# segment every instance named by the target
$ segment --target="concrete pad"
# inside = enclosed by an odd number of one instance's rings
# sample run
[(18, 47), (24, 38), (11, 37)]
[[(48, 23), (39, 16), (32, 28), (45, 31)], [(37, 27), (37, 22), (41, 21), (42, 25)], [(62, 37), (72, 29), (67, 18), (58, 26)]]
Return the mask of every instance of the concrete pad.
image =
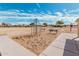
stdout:
[(57, 47), (63, 49), (64, 49), (65, 45), (65, 42), (61, 42), (57, 41), (58, 42), (54, 42), (51, 46), (53, 47)]
[(49, 47), (41, 54), (44, 54), (48, 56), (62, 56), (63, 52), (63, 50), (53, 47), (49, 46), (51, 47)]
[(68, 51), (65, 50), (63, 54), (63, 56), (79, 56), (78, 54), (72, 53)]
[(72, 39), (77, 37), (77, 34), (67, 33), (63, 33), (61, 34), (57, 37), (55, 41), (65, 42), (67, 38), (68, 39), (72, 40)]
[(78, 56), (78, 55), (65, 50), (54, 47), (52, 47), (50, 46), (49, 48), (44, 51), (41, 55), (48, 56)]
[(77, 48), (76, 43), (74, 40), (66, 40), (65, 46), (64, 49), (68, 50), (74, 53), (77, 53), (79, 56), (79, 52)]
[(76, 45), (79, 52), (79, 38), (75, 39)]
[(76, 46), (75, 41), (71, 40), (66, 40), (66, 42), (64, 43), (56, 41), (58, 42), (56, 42), (52, 45), (50, 46), (60, 48), (64, 50), (64, 49), (67, 50), (68, 50), (75, 53), (79, 54), (79, 52)]
[[(52, 43), (51, 46), (53, 46), (63, 49), (68, 50), (72, 52), (77, 53), (79, 56), (79, 52), (77, 48), (74, 40), (72, 39), (77, 36), (74, 34), (67, 34), (69, 33), (64, 34), (66, 33), (62, 34), (57, 38), (56, 42)], [(71, 38), (71, 36), (72, 36), (72, 37)], [(64, 37), (64, 38), (63, 39), (63, 37)], [(62, 41), (62, 42), (61, 43), (61, 41)]]
[(0, 52), (2, 56), (34, 56), (35, 54), (30, 51), (27, 49), (26, 49), (22, 46), (8, 37), (6, 36), (0, 36)]

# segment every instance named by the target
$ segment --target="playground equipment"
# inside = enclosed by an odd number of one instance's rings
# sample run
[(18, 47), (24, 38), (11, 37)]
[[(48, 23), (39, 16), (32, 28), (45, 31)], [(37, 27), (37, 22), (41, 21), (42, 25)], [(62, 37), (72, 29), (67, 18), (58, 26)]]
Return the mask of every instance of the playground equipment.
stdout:
[(41, 24), (37, 18), (35, 18), (34, 21), (31, 22), (35, 24), (31, 26), (31, 35), (34, 36), (34, 35), (38, 36), (41, 32), (45, 31), (44, 27), (41, 26)]

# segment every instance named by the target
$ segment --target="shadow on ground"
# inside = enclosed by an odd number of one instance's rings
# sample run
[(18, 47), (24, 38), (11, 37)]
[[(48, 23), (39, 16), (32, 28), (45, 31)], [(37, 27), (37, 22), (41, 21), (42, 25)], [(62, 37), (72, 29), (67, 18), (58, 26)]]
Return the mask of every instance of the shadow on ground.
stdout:
[(79, 43), (79, 41), (77, 41), (74, 39), (70, 40), (72, 39), (67, 39), (65, 44), (63, 56), (79, 56), (79, 48), (77, 43)]

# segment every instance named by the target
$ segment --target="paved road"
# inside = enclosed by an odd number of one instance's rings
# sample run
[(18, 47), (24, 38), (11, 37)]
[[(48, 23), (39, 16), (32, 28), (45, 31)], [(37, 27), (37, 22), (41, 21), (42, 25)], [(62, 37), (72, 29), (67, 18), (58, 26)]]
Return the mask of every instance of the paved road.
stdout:
[(22, 46), (11, 39), (7, 36), (0, 36), (0, 52), (2, 56), (35, 56), (35, 54), (30, 51), (27, 49), (26, 49)]

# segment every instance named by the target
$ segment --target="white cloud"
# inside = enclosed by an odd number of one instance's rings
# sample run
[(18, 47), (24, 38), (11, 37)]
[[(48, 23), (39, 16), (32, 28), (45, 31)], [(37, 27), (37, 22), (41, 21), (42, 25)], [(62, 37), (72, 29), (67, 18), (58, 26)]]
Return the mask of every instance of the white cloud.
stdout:
[(64, 16), (62, 15), (64, 14), (60, 12), (56, 12), (55, 14), (60, 17)]
[[(0, 11), (0, 20), (3, 20), (4, 22), (6, 20), (14, 19), (14, 22), (16, 18), (19, 22), (16, 22), (17, 24), (29, 23), (29, 22), (26, 22), (24, 21), (24, 22), (19, 21), (22, 19), (22, 20), (27, 20), (27, 19), (35, 19), (35, 18), (38, 18), (39, 20), (43, 20), (44, 21), (54, 20), (54, 19), (56, 20), (56, 16), (53, 16), (48, 14), (41, 14), (41, 13), (40, 14), (22, 13), (22, 12), (18, 12), (18, 11)], [(44, 23), (42, 22), (42, 23)], [(4, 19), (4, 20), (3, 19)], [(53, 22), (52, 23), (53, 23)]]
[(68, 13), (72, 13), (79, 12), (79, 9), (71, 9), (73, 10), (69, 10)]
[(64, 18), (63, 16), (65, 22), (66, 20), (70, 22), (71, 23), (75, 23), (76, 19), (79, 18), (79, 9), (68, 9), (70, 10), (65, 9), (63, 10), (64, 14)]
[[(0, 11), (0, 20), (7, 19), (8, 21), (8, 18), (20, 20), (21, 18), (22, 20), (33, 19), (38, 18), (39, 20), (43, 20), (47, 21), (52, 20), (51, 24), (52, 23), (54, 23), (54, 21), (61, 20), (61, 19), (65, 21), (71, 22), (75, 22), (75, 20), (79, 17), (74, 15), (76, 14), (73, 15), (75, 16), (70, 16), (72, 15), (68, 12), (70, 11), (64, 10), (65, 12), (65, 16), (62, 12), (58, 12), (54, 13), (57, 15), (52, 15), (52, 12), (50, 11), (49, 10), (47, 14), (46, 15), (43, 11), (38, 14), (39, 13), (33, 14), (35, 13), (28, 13), (20, 12), (20, 10), (9, 10), (7, 11)], [(19, 24), (20, 23), (24, 23), (22, 22), (16, 22)], [(28, 22), (23, 22), (26, 23)]]
[(68, 10), (66, 9), (64, 10), (65, 16), (76, 17), (78, 17), (79, 15), (79, 9), (74, 9)]
[(30, 24), (32, 22), (16, 22), (16, 24)]

